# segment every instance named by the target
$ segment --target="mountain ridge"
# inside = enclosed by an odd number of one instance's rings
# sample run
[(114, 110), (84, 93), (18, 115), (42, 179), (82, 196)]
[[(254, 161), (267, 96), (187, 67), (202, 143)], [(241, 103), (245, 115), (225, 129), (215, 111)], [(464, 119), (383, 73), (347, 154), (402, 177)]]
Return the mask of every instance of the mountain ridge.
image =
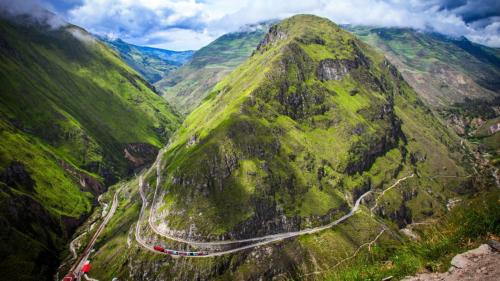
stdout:
[(83, 29), (73, 25), (53, 26), (27, 16), (13, 17), (0, 17), (0, 81), (2, 85), (0, 105), (0, 218), (3, 226), (0, 232), (2, 264), (0, 271), (3, 277), (12, 280), (48, 280), (59, 265), (59, 254), (64, 251), (65, 244), (75, 230), (88, 216), (97, 202), (97, 197), (106, 190), (107, 186), (129, 176), (136, 170), (152, 161), (159, 147), (163, 145), (179, 124), (180, 116), (172, 107), (154, 92), (154, 88), (136, 72), (128, 66), (111, 50)]
[(186, 114), (195, 109), (202, 99), (208, 95), (214, 85), (229, 73), (251, 54), (254, 48), (263, 37), (270, 23), (266, 22), (258, 25), (254, 28), (248, 27), (239, 31), (223, 35), (213, 42), (194, 53), (192, 59), (180, 68), (156, 83), (155, 84), (166, 100), (175, 105), (180, 112)]
[[(150, 170), (124, 187), (126, 212), (115, 217), (115, 226), (108, 229), (115, 236), (106, 238), (94, 258), (96, 276), (101, 278), (160, 279), (250, 280), (280, 276), (292, 279), (305, 279), (305, 273), (334, 268), (346, 258), (343, 252), (357, 252), (366, 244), (399, 245), (403, 239), (398, 234), (399, 229), (446, 213), (446, 204), (452, 198), (472, 192), (476, 187), (469, 178), (472, 167), (461, 148), (459, 138), (439, 121), (385, 57), (326, 19), (308, 15), (300, 15), (284, 20), (271, 28), (260, 45), (247, 60), (222, 80), (195, 110), (191, 112), (157, 161), (158, 166)], [(311, 228), (332, 222), (346, 214), (360, 197), (365, 202), (352, 217), (336, 227), (317, 233), (223, 256), (177, 261), (176, 257), (165, 255), (158, 256), (133, 243), (128, 246), (124, 242), (134, 238), (129, 229), (139, 229), (145, 244), (186, 251), (201, 251), (194, 245), (188, 245), (163, 238), (149, 227), (150, 222), (162, 231), (183, 239), (198, 241), (228, 241)], [(145, 217), (152, 215), (152, 220), (137, 220), (140, 207)], [(226, 249), (214, 248), (200, 250), (217, 252)], [(114, 264), (111, 270), (101, 264)]]
[(154, 83), (162, 79), (191, 59), (191, 57), (194, 51), (174, 51), (150, 47), (140, 46), (128, 43), (120, 39), (112, 39), (105, 36), (98, 36), (98, 38), (117, 52), (127, 64), (144, 76), (149, 83)]

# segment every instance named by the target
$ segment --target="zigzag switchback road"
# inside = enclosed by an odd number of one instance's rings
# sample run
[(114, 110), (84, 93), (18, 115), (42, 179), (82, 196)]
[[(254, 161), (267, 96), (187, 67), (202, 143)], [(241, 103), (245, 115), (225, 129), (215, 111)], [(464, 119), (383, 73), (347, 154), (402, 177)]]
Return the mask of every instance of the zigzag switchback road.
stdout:
[[(222, 245), (260, 241), (255, 243), (223, 251), (209, 253), (199, 256), (185, 256), (196, 258), (220, 256), (241, 251), (252, 248), (295, 237), (303, 235), (316, 233), (330, 228), (346, 220), (358, 211), (362, 200), (373, 191), (370, 190), (361, 195), (356, 201), (350, 212), (338, 219), (328, 224), (319, 227), (306, 229), (298, 231), (275, 234), (253, 238), (239, 240), (225, 241), (214, 241), (208, 242), (187, 240), (159, 232), (152, 222), (151, 217), (151, 213), (148, 219), (148, 223), (154, 232), (159, 235), (170, 240), (196, 246), (207, 246)], [(138, 243), (149, 251), (162, 254), (169, 254), (165, 252), (160, 252), (153, 249), (153, 246), (149, 246), (141, 236), (140, 238), (140, 225), (146, 208), (148, 204), (143, 188), (145, 186), (142, 174), (139, 179), (139, 191), (142, 201), (141, 211), (136, 226), (135, 236)], [(155, 196), (159, 185), (161, 181), (160, 176), (160, 166), (162, 153), (161, 151), (155, 163), (151, 168), (156, 168), (157, 172), (157, 182), (155, 192)], [(414, 173), (399, 179), (392, 185), (384, 190), (389, 190), (400, 184), (401, 182), (413, 177)], [(169, 249), (165, 251), (170, 251), (183, 252)], [(154, 206), (151, 207), (151, 212), (154, 212)], [(154, 204), (155, 198), (153, 198), (153, 206)]]

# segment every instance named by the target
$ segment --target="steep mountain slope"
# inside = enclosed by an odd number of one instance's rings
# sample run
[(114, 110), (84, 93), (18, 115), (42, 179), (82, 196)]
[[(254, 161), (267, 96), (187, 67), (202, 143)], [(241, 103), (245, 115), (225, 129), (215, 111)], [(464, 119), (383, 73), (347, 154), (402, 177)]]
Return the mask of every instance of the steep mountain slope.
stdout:
[[(441, 164), (434, 173), (448, 165), (448, 172), (461, 173), (462, 169), (448, 157), (449, 150), (442, 142), (452, 149), (455, 144), (452, 136), (437, 122), (396, 70), (381, 56), (326, 20), (299, 15), (273, 28), (258, 48), (254, 56), (220, 83), (201, 106), (190, 114), (172, 142), (165, 156), (165, 191), (166, 210), (171, 209), (162, 220), (168, 221), (171, 228), (181, 230), (194, 223), (198, 232), (190, 231), (190, 235), (208, 236), (230, 234), (238, 238), (259, 234), (251, 232), (278, 232), (291, 228), (307, 227), (306, 220), (314, 224), (314, 217), (326, 216), (333, 211), (341, 211), (345, 205), (345, 195), (379, 183), (375, 177), (369, 184), (368, 175), (360, 176), (372, 168), (382, 169), (377, 172), (393, 174), (406, 167), (402, 164), (413, 154), (427, 155), (428, 160), (423, 162), (422, 172), (433, 164)], [(372, 167), (378, 158), (388, 154), (395, 161), (392, 173), (389, 167)], [(283, 215), (289, 217), (291, 225), (276, 225), (269, 229), (270, 222)], [(425, 142), (437, 142), (434, 148), (423, 147)], [(407, 163), (410, 170), (417, 169), (416, 164)], [(426, 131), (426, 140), (419, 139)], [(192, 216), (199, 213), (205, 214), (200, 217)], [(193, 202), (188, 207), (183, 202)], [(406, 103), (408, 108), (399, 108)]]
[(240, 32), (230, 33), (222, 36), (210, 44), (194, 53), (192, 59), (186, 64), (155, 84), (169, 102), (177, 107), (181, 112), (186, 114), (190, 112), (206, 97), (213, 87), (213, 86), (250, 56), (252, 52), (265, 35), (270, 23), (265, 23), (247, 27)]
[(484, 156), (491, 159), (494, 164), (500, 165), (500, 147), (496, 140), (500, 139), (500, 134), (489, 129), (499, 123), (500, 113), (500, 54), (499, 49), (490, 48), (470, 42), (466, 38), (454, 39), (439, 34), (422, 32), (410, 29), (394, 28), (380, 28), (356, 26), (347, 26), (348, 30), (357, 35), (360, 39), (384, 52), (388, 58), (402, 73), (404, 77), (415, 90), (421, 95), (428, 105), (434, 108), (441, 116), (460, 135), (479, 145), (479, 150), (484, 152)]
[(189, 60), (195, 51), (175, 51), (139, 46), (127, 43), (120, 39), (110, 39), (106, 37), (99, 37), (101, 41), (105, 42), (109, 46), (116, 51), (126, 63), (138, 72), (143, 75), (146, 80), (151, 83), (154, 83), (165, 77), (170, 73), (178, 68)]
[[(396, 230), (414, 222), (419, 222), (446, 212), (449, 199), (469, 192), (475, 187), (469, 175), (471, 167), (464, 161), (459, 139), (438, 121), (396, 69), (380, 54), (328, 20), (314, 16), (300, 15), (287, 19), (272, 27), (251, 57), (216, 86), (199, 107), (189, 115), (151, 171), (144, 175), (146, 195), (149, 201), (146, 214), (160, 232), (183, 239), (205, 241), (251, 238), (321, 226), (346, 215), (360, 196), (365, 193), (363, 206), (346, 223), (319, 233), (214, 258), (178, 260), (162, 256), (155, 257), (135, 243), (126, 243), (134, 240), (134, 221), (131, 217), (139, 212), (137, 180), (126, 186), (122, 202), (125, 206), (113, 221), (94, 258), (96, 277), (106, 279), (116, 277), (135, 280), (149, 279), (251, 280), (279, 278), (300, 280), (306, 273), (323, 268), (334, 268), (344, 257), (362, 245), (380, 237), (394, 245), (402, 241)], [(171, 249), (196, 249), (195, 245), (190, 246), (168, 240), (151, 231), (146, 220), (137, 222), (148, 244), (165, 246)], [(215, 246), (210, 251), (221, 250)]]
[(55, 28), (23, 15), (15, 18), (3, 14), (0, 23), (0, 157), (0, 219), (2, 227), (0, 234), (0, 275), (7, 280), (47, 280), (58, 265), (58, 254), (75, 228), (90, 211), (98, 195), (105, 191), (105, 187), (151, 161), (179, 124), (179, 116), (163, 99), (153, 92), (152, 87), (130, 68), (112, 51), (81, 28), (71, 25)]
[(422, 32), (411, 29), (393, 28), (379, 28), (356, 26), (347, 26), (347, 28), (367, 43), (383, 51), (402, 73), (405, 78), (422, 96), (431, 106), (438, 107), (448, 106), (454, 103), (463, 102), (465, 98), (474, 99), (480, 98), (490, 100), (500, 95), (500, 58), (498, 50), (472, 43), (465, 38), (453, 39), (439, 34)]

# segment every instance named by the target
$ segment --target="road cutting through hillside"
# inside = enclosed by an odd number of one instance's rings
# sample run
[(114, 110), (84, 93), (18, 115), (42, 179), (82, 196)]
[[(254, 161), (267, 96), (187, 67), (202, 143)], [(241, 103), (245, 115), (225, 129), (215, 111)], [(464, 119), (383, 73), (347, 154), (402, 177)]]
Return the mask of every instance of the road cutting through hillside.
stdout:
[[(358, 198), (351, 212), (345, 215), (339, 219), (327, 225), (295, 232), (282, 233), (252, 238), (238, 240), (218, 241), (208, 241), (210, 242), (188, 240), (161, 232), (153, 222), (153, 215), (155, 212), (155, 205), (157, 192), (161, 181), (161, 171), (160, 166), (161, 160), (156, 162), (156, 170), (157, 176), (155, 192), (153, 198), (151, 209), (148, 219), (148, 223), (152, 230), (158, 235), (170, 240), (195, 246), (200, 246), (205, 247), (226, 245), (253, 242), (277, 238), (283, 238), (287, 234), (295, 234), (294, 236), (309, 234), (307, 231), (316, 230), (320, 231), (333, 226), (353, 215), (354, 212), (358, 210), (360, 201), (362, 199), (372, 191), (369, 191)], [(379, 197), (384, 195), (383, 194), (387, 191), (400, 184), (400, 182), (413, 177), (414, 173), (410, 175), (398, 180), (391, 186), (384, 190)], [(140, 182), (139, 185), (144, 184)], [(161, 154), (158, 158), (161, 158)]]
[(79, 258), (70, 269), (70, 273), (74, 272), (78, 277), (85, 262), (86, 262), (95, 243), (98, 237), (101, 233), (107, 224), (113, 216), (118, 206), (118, 195), (122, 187), (120, 187), (115, 193), (113, 198), (112, 205), (108, 213), (90, 240), (82, 253)]
[[(214, 241), (208, 242), (187, 240), (159, 232), (152, 222), (151, 213), (148, 220), (148, 224), (155, 233), (170, 240), (196, 246), (213, 246), (240, 243), (257, 242), (251, 244), (223, 251), (207, 253), (201, 256), (185, 256), (187, 257), (198, 258), (220, 256), (237, 252), (291, 238), (303, 235), (316, 233), (330, 228), (346, 220), (358, 211), (362, 200), (373, 191), (370, 190), (361, 195), (356, 201), (350, 212), (338, 219), (328, 224), (318, 227), (305, 229), (298, 231), (275, 234), (252, 238), (239, 240), (225, 241)], [(140, 236), (140, 226), (144, 216), (144, 212), (148, 204), (147, 199), (144, 193), (144, 188), (145, 186), (142, 174), (139, 179), (139, 191), (142, 201), (141, 211), (136, 226), (135, 237), (138, 244), (150, 251), (161, 254), (170, 255), (166, 253), (154, 250), (153, 246), (147, 245), (146, 241)], [(161, 182), (160, 173), (160, 167), (161, 159), (157, 160), (152, 168), (156, 168), (157, 178), (155, 192), (151, 209), (152, 213), (154, 211), (154, 207), (156, 192)], [(413, 178), (414, 174), (412, 174), (399, 179), (392, 185), (385, 190), (391, 189), (409, 178)], [(166, 250), (187, 253), (182, 251), (166, 249)], [(161, 154), (157, 157), (161, 158)]]

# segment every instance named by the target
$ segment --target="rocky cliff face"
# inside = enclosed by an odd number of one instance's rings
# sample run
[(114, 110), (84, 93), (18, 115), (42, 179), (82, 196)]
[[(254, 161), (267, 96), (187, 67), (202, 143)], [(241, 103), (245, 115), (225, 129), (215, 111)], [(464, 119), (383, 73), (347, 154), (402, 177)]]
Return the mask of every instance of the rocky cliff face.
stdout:
[(320, 62), (317, 72), (318, 77), (321, 81), (336, 80), (340, 80), (352, 70), (358, 67), (357, 61), (346, 60), (342, 60), (326, 59)]
[(17, 187), (25, 190), (29, 192), (34, 191), (34, 185), (35, 183), (28, 172), (26, 170), (26, 166), (22, 163), (17, 161), (13, 161), (8, 165), (2, 173), (0, 173), (0, 181), (4, 182), (8, 186)]
[(154, 146), (150, 144), (144, 143), (135, 143), (129, 144), (124, 148), (124, 156), (129, 162), (129, 172), (136, 171), (150, 164), (154, 161), (159, 150)]
[[(145, 175), (146, 193), (149, 204), (145, 213), (152, 212), (152, 222), (162, 232), (182, 238), (205, 241), (247, 238), (298, 230), (325, 225), (349, 213), (357, 199), (369, 192), (360, 203), (360, 208), (349, 219), (330, 229), (222, 256), (203, 259), (179, 259), (147, 253), (134, 242), (134, 228), (140, 200), (135, 183), (125, 188), (123, 202), (126, 214), (119, 214), (110, 232), (120, 234), (105, 239), (95, 258), (97, 277), (139, 280), (165, 279), (172, 280), (252, 280), (273, 279), (314, 280), (334, 274), (356, 254), (370, 251), (370, 255), (386, 256), (385, 248), (379, 248), (377, 240), (391, 248), (401, 242), (398, 228), (446, 212), (446, 203), (460, 192), (469, 192), (471, 188), (467, 182), (468, 168), (460, 151), (458, 138), (438, 121), (402, 77), (398, 70), (382, 56), (328, 20), (313, 16), (301, 15), (284, 20), (271, 30), (251, 57), (217, 86), (198, 108), (189, 115), (166, 149), (158, 169)], [(145, 219), (138, 224), (148, 243), (178, 249), (198, 249), (202, 248), (172, 241), (154, 233)], [(232, 245), (207, 247), (209, 252), (236, 247)], [(111, 259), (115, 266), (111, 271), (107, 267)], [(155, 196), (155, 182), (160, 182)]]
[[(408, 151), (419, 154), (422, 148), (411, 143), (420, 142), (421, 128), (404, 126), (404, 122), (416, 122), (401, 112), (409, 110), (404, 103), (410, 103), (413, 111), (429, 112), (418, 99), (395, 68), (388, 61), (330, 22), (310, 17), (296, 17), (272, 27), (251, 58), (243, 65), (217, 86), (214, 92), (199, 109), (188, 117), (183, 129), (178, 133), (166, 154), (164, 190), (157, 208), (162, 211), (154, 219), (165, 231), (194, 239), (209, 239), (214, 237), (241, 238), (296, 230), (319, 224), (341, 215), (354, 200), (351, 192), (364, 189), (367, 178), (374, 172), (397, 175), (400, 171), (416, 169), (417, 163), (408, 160)], [(386, 217), (403, 226), (419, 215), (432, 214), (412, 210), (404, 202), (417, 199), (409, 198), (397, 204), (395, 209), (386, 213)], [(433, 117), (429, 115), (421, 120), (422, 125), (439, 135), (440, 125), (430, 123)], [(399, 160), (387, 167), (380, 163), (391, 151)], [(370, 188), (376, 188), (381, 184), (380, 180), (372, 179)], [(451, 168), (456, 169), (452, 160), (447, 160)], [(299, 19), (304, 22), (300, 25), (294, 22)]]

